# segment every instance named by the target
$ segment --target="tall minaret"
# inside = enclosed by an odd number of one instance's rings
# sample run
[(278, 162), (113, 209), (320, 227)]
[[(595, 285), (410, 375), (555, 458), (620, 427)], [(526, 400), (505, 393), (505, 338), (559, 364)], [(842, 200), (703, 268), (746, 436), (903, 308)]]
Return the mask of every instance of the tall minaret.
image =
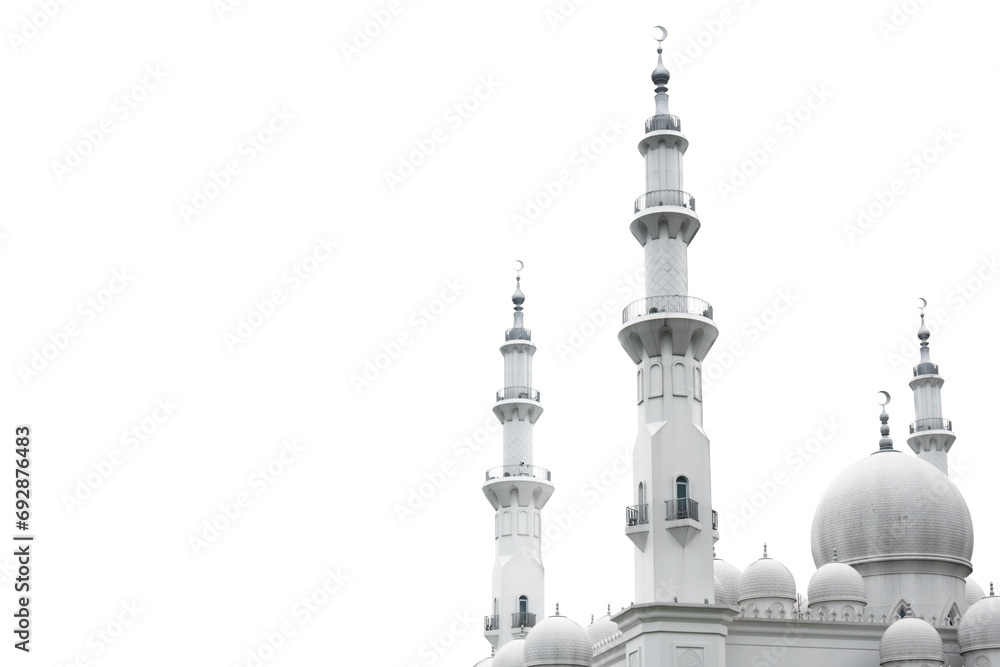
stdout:
[(682, 158), (689, 144), (677, 117), (668, 114), (667, 84), (670, 76), (662, 63), (662, 43), (658, 48), (658, 63), (651, 77), (655, 86), (656, 114), (646, 121), (646, 131), (638, 147), (645, 160), (646, 193), (636, 200), (630, 230), (644, 250), (646, 297), (625, 307), (619, 340), (637, 367), (638, 433), (634, 450), (634, 505), (626, 515), (626, 532), (635, 545), (636, 601), (682, 602), (703, 604), (705, 600), (714, 601), (713, 546), (717, 533), (712, 506), (709, 442), (702, 425), (702, 362), (718, 336), (710, 304), (688, 295), (687, 249), (700, 227), (694, 199), (684, 191)]
[(688, 145), (678, 118), (669, 114), (667, 88), (670, 75), (662, 63), (662, 43), (667, 30), (656, 27), (659, 59), (651, 78), (655, 86), (655, 115), (648, 119), (638, 148), (645, 160), (646, 192), (636, 200), (630, 230), (644, 250), (646, 297), (625, 307), (619, 341), (636, 366), (638, 429), (634, 450), (633, 505), (627, 508), (625, 532), (635, 545), (635, 603), (612, 618), (627, 638), (625, 655), (646, 665), (697, 664), (716, 667), (726, 666), (726, 634), (739, 609), (715, 603), (713, 544), (718, 537), (717, 520), (712, 505), (709, 440), (703, 428), (702, 363), (718, 336), (711, 305), (688, 294), (687, 249), (700, 227), (694, 198), (684, 192), (682, 159)]
[(920, 342), (920, 363), (914, 367), (914, 377), (909, 384), (913, 392), (914, 398), (915, 421), (910, 425), (910, 435), (907, 442), (920, 458), (934, 465), (946, 475), (948, 474), (947, 455), (956, 438), (952, 431), (951, 422), (942, 417), (941, 392), (944, 380), (938, 373), (938, 366), (930, 361), (929, 346), (930, 333), (924, 322), (924, 311), (927, 302), (921, 298), (921, 325), (918, 331)]
[(503, 426), (503, 465), (487, 471), (483, 491), (495, 511), (495, 537), (496, 543), (491, 610), (484, 620), (485, 635), (496, 650), (512, 639), (525, 637), (537, 619), (544, 618), (544, 570), (541, 554), (541, 510), (554, 492), (549, 471), (533, 465), (533, 425), (543, 411), (539, 392), (532, 387), (532, 358), (536, 348), (531, 341), (531, 331), (524, 327), (522, 310), (525, 298), (520, 288), (520, 272), (524, 263), (517, 261), (517, 288), (512, 298), (514, 305), (514, 326), (505, 332), (505, 343), (499, 348), (504, 360), (504, 387), (497, 392), (494, 413)]

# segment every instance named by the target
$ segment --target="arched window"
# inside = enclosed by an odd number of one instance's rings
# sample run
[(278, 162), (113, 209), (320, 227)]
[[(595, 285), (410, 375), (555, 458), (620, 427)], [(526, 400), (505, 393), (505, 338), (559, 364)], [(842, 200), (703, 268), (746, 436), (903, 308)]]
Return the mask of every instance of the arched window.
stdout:
[(672, 366), (672, 378), (673, 396), (688, 396), (687, 384), (685, 374), (685, 365), (681, 362), (675, 362)]
[(649, 397), (658, 397), (663, 395), (663, 370), (661, 364), (651, 364), (649, 371)]
[(638, 488), (638, 503), (640, 506), (646, 503), (645, 496), (645, 492), (644, 483), (640, 481)]
[(528, 515), (526, 511), (519, 511), (517, 519), (517, 529), (519, 535), (528, 535)]
[(509, 511), (504, 511), (502, 515), (502, 519), (501, 524), (502, 532), (501, 534), (505, 536), (511, 535), (511, 515)]
[(528, 597), (523, 595), (518, 598), (517, 611), (514, 615), (513, 623), (513, 627), (517, 628), (523, 626), (530, 627), (528, 611)]
[(689, 492), (689, 484), (688, 479), (684, 476), (678, 476), (676, 483), (677, 513), (677, 518), (688, 518), (690, 517), (688, 504)]

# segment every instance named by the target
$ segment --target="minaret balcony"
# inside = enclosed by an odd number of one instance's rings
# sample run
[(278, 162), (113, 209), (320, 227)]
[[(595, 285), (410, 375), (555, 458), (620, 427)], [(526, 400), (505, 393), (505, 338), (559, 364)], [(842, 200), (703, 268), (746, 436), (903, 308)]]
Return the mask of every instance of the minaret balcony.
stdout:
[(530, 387), (524, 386), (512, 386), (501, 389), (496, 392), (496, 402), (508, 400), (513, 400), (524, 399), (533, 401), (537, 403), (540, 402), (540, 392)]
[(912, 434), (923, 431), (939, 430), (952, 431), (952, 424), (951, 420), (940, 418), (926, 418), (917, 420), (910, 424), (909, 431)]
[(530, 329), (519, 327), (506, 330), (505, 335), (505, 341), (522, 340), (531, 341), (531, 333)]
[(521, 464), (519, 465), (508, 465), (495, 467), (486, 471), (486, 481), (508, 477), (532, 477), (542, 479), (551, 483), (551, 472), (544, 468), (532, 465)]
[(484, 616), (484, 631), (489, 632), (500, 631), (500, 615), (493, 615), (491, 616)]
[(512, 628), (518, 628), (525, 627), (527, 628), (534, 627), (536, 623), (536, 614), (525, 612), (514, 612), (512, 615)]
[(668, 131), (681, 132), (681, 122), (678, 116), (666, 114), (657, 114), (647, 119), (645, 123), (645, 133), (660, 131)]
[(637, 214), (644, 210), (656, 207), (669, 206), (673, 206), (682, 207), (695, 212), (695, 198), (688, 193), (678, 190), (655, 190), (644, 194), (637, 198), (634, 205), (634, 213)]
[(648, 514), (648, 504), (642, 504), (633, 506), (626, 507), (626, 527), (631, 527), (649, 523)]
[(681, 545), (685, 546), (701, 529), (697, 502), (689, 498), (679, 498), (666, 501), (666, 528)]
[(708, 302), (698, 298), (684, 295), (660, 295), (637, 300), (626, 306), (623, 311), (623, 324), (642, 316), (664, 313), (684, 313), (702, 316), (710, 320), (713, 319), (713, 307)]

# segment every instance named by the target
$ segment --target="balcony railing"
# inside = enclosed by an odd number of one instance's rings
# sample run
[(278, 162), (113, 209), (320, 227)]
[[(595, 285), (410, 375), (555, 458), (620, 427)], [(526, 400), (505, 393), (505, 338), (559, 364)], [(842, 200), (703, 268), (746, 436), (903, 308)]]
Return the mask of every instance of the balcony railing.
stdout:
[(634, 209), (634, 213), (638, 213), (643, 210), (653, 207), (660, 206), (679, 206), (695, 211), (695, 198), (691, 195), (685, 192), (678, 190), (656, 190), (641, 195), (635, 202)]
[(623, 310), (622, 323), (624, 324), (631, 320), (644, 315), (660, 313), (688, 313), (702, 316), (713, 320), (713, 307), (706, 301), (693, 297), (682, 295), (662, 295), (649, 297), (632, 302)]
[(626, 526), (634, 526), (649, 523), (648, 516), (648, 503), (639, 505), (626, 507)]
[(508, 465), (495, 467), (486, 471), (486, 481), (506, 477), (530, 477), (539, 478), (551, 482), (551, 472), (544, 468), (531, 465), (520, 464), (518, 465)]
[(718, 531), (719, 527), (719, 516), (718, 511), (712, 510), (712, 527), (713, 531)]
[(534, 627), (536, 623), (536, 616), (534, 613), (520, 612), (514, 612), (512, 615), (512, 628), (527, 627)]
[(518, 340), (531, 340), (531, 333), (530, 329), (524, 328), (512, 328), (505, 331), (505, 341)]
[(697, 521), (699, 520), (698, 509), (698, 503), (690, 498), (679, 498), (681, 499), (666, 500), (667, 520), (691, 519)]
[(940, 418), (927, 418), (918, 420), (910, 424), (909, 434), (921, 431), (934, 430), (943, 430), (952, 431), (952, 425), (951, 420)]
[(666, 114), (657, 114), (647, 119), (645, 123), (645, 132), (661, 131), (665, 130), (681, 132), (681, 121), (677, 116)]
[(488, 632), (489, 631), (495, 631), (500, 630), (500, 619), (499, 615), (495, 615), (491, 616), (484, 616), (484, 630)]
[(496, 401), (519, 399), (528, 399), (536, 402), (540, 402), (540, 392), (530, 387), (522, 386), (514, 386), (510, 387), (506, 387), (497, 391), (496, 396)]

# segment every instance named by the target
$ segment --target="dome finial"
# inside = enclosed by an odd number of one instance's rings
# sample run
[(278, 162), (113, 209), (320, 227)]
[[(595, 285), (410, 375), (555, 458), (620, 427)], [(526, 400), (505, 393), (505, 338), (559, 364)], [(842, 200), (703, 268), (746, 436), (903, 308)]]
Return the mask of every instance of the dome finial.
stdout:
[(522, 305), (525, 299), (524, 295), (520, 289), (520, 272), (524, 267), (523, 261), (519, 260), (515, 260), (514, 269), (515, 267), (517, 286), (515, 292), (512, 297), (512, 300), (515, 306), (515, 311), (521, 312), (522, 308)]
[(591, 626), (594, 622), (594, 614), (591, 614)]
[(557, 602), (555, 606), (555, 616), (559, 616), (560, 614), (559, 607), (559, 603)]
[(768, 558), (767, 551), (767, 546), (766, 541), (763, 545), (763, 558)]
[(658, 63), (652, 74), (652, 81), (656, 86), (655, 91), (658, 95), (667, 93), (667, 84), (671, 75), (662, 62), (662, 42), (667, 38), (667, 30), (662, 26), (655, 26), (653, 29), (653, 37), (658, 43), (657, 49), (658, 57)]
[(838, 548), (834, 547), (833, 552), (833, 562), (838, 562), (837, 549)]
[(885, 408), (891, 400), (890, 394), (883, 390), (878, 393), (884, 398), (877, 403), (883, 407), (880, 416), (881, 424), (880, 431), (882, 436), (879, 441), (879, 451), (893, 451), (893, 440), (889, 437), (890, 429), (888, 424), (889, 416)]
[(990, 585), (990, 596), (993, 597), (994, 595), (994, 584), (991, 580)]

